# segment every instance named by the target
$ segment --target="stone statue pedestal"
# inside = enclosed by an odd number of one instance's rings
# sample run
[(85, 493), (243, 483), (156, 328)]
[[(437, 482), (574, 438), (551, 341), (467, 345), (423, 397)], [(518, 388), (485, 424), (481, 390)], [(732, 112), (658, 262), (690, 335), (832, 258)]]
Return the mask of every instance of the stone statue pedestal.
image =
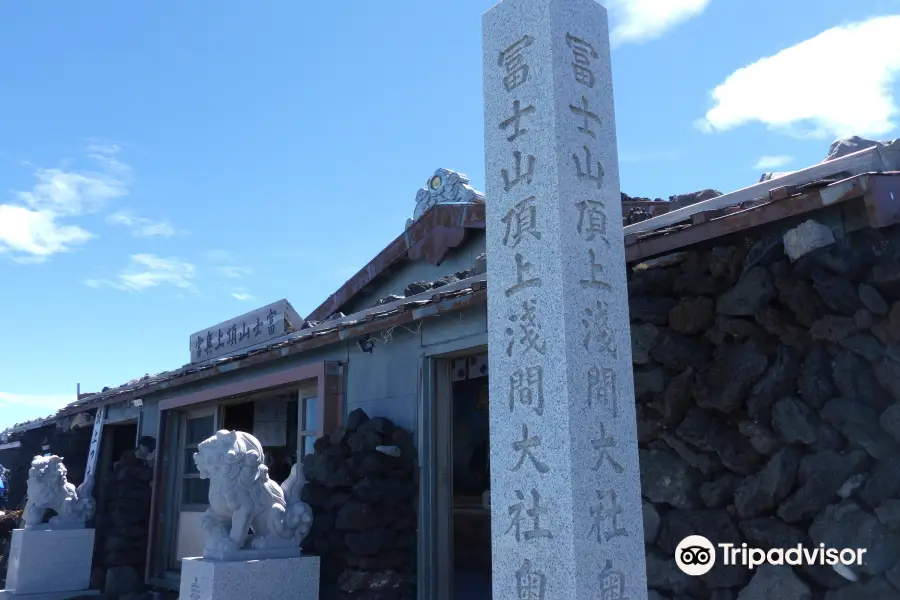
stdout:
[(289, 598), (293, 600), (319, 600), (320, 560), (317, 556), (300, 555), (298, 548), (294, 556), (283, 558), (253, 558), (248, 555), (248, 559), (223, 561), (200, 558), (186, 558), (182, 560), (179, 599), (186, 600), (278, 600)]
[(0, 600), (58, 600), (100, 593), (89, 589), (95, 533), (94, 529), (67, 529), (15, 529), (12, 536), (7, 570), (6, 589), (0, 591)]

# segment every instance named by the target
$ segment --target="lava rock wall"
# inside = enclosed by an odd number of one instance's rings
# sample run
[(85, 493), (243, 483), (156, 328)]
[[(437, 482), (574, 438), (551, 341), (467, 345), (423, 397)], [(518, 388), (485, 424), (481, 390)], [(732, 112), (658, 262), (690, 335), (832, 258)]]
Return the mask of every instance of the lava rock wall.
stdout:
[[(860, 231), (790, 262), (785, 255), (781, 233), (741, 239), (723, 245), (674, 253), (629, 267), (629, 295), (648, 577), (651, 599), (834, 600), (900, 598), (900, 228)], [(862, 567), (843, 577), (829, 566), (743, 568), (718, 566), (696, 579), (679, 571), (672, 556), (680, 539), (697, 533), (716, 543), (729, 542), (767, 549), (804, 545), (867, 549)]]
[(307, 483), (303, 491), (303, 498), (314, 510), (313, 526), (303, 543), (303, 550), (321, 556), (321, 600), (363, 598), (367, 600), (416, 600), (417, 497), (415, 484), (416, 452), (411, 434), (383, 417), (369, 418), (363, 410), (357, 409), (349, 414), (344, 426), (333, 433), (316, 441), (314, 454), (304, 457), (303, 465)]

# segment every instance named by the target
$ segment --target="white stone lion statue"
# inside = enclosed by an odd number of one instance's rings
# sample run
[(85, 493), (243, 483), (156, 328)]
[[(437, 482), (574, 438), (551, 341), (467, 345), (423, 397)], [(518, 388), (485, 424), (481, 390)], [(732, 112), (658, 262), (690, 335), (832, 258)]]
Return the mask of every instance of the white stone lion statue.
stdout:
[(32, 461), (27, 482), (27, 501), (23, 515), (26, 530), (40, 527), (43, 523), (46, 511), (50, 509), (58, 513), (48, 521), (52, 525), (72, 527), (83, 526), (86, 521), (93, 517), (95, 506), (91, 493), (93, 485), (93, 477), (89, 475), (78, 488), (67, 481), (67, 471), (61, 456), (35, 456)]
[(203, 557), (223, 560), (242, 557), (237, 552), (244, 549), (269, 550), (298, 548), (311, 527), (313, 518), (312, 509), (299, 498), (305, 481), (301, 465), (295, 463), (288, 478), (281, 487), (269, 478), (262, 446), (254, 436), (244, 432), (223, 430), (199, 444), (198, 450), (193, 456), (201, 477), (210, 480), (209, 506), (204, 517), (202, 527), (207, 536), (203, 552)]

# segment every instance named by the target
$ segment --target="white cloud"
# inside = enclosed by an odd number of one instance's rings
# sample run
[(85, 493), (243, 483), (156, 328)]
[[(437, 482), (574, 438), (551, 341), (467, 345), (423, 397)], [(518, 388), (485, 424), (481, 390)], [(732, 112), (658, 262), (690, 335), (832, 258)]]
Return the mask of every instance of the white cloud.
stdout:
[(196, 271), (193, 264), (174, 257), (163, 258), (152, 254), (137, 254), (131, 256), (129, 266), (116, 276), (116, 280), (102, 279), (88, 279), (83, 282), (86, 286), (94, 288), (109, 287), (130, 291), (142, 291), (163, 285), (170, 285), (183, 290), (193, 290)]
[(724, 131), (752, 122), (760, 122), (774, 130), (800, 137), (826, 138), (855, 135), (870, 137), (888, 134), (897, 127), (898, 108), (893, 95), (900, 71), (900, 14), (874, 18), (829, 29), (812, 38), (735, 71), (712, 91), (714, 105), (697, 124), (704, 132)]
[(143, 217), (139, 217), (128, 211), (120, 211), (109, 215), (106, 219), (106, 223), (116, 226), (122, 226), (131, 229), (132, 235), (139, 238), (156, 237), (170, 237), (175, 234), (175, 230), (171, 223), (167, 221), (156, 221)]
[(252, 274), (252, 270), (248, 268), (239, 266), (228, 265), (216, 268), (218, 272), (225, 277), (230, 278), (238, 278)]
[(67, 170), (56, 168), (34, 168), (35, 182), (31, 189), (12, 191), (13, 201), (0, 205), (0, 253), (18, 262), (42, 262), (54, 254), (70, 251), (80, 244), (84, 244), (95, 236), (79, 226), (65, 221), (99, 210), (109, 201), (127, 195), (128, 188), (119, 171), (112, 171), (105, 168), (102, 172)]
[(231, 296), (235, 299), (239, 301), (248, 301), (254, 299), (254, 296), (244, 291), (236, 290), (231, 293)]
[(753, 168), (758, 170), (760, 169), (764, 170), (775, 169), (785, 166), (793, 161), (793, 157), (788, 155), (776, 155), (772, 156), (766, 155), (760, 157)]
[(659, 37), (669, 30), (701, 14), (710, 4), (711, 0), (610, 0), (605, 3), (610, 12), (611, 26), (610, 38), (613, 46), (624, 43), (648, 41)]

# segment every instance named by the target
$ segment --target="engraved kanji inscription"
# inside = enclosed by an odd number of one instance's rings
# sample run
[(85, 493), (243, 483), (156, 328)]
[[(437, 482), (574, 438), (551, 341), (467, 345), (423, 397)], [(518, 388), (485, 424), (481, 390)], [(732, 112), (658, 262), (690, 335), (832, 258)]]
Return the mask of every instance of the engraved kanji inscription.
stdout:
[(213, 351), (213, 344), (212, 346), (213, 339), (213, 335), (211, 331), (207, 331), (206, 344), (206, 354), (208, 355), (212, 353)]
[(609, 410), (613, 418), (618, 417), (618, 404), (617, 389), (615, 371), (611, 368), (591, 366), (588, 370), (587, 376), (588, 384), (588, 407), (592, 408), (596, 406)]
[(227, 337), (228, 335), (227, 344), (230, 345), (235, 345), (238, 341), (237, 336), (238, 338), (237, 324), (233, 324), (227, 331)]
[(607, 559), (605, 567), (599, 576), (600, 588), (600, 592), (598, 600), (629, 600), (625, 597), (626, 579), (625, 574), (621, 571), (613, 568), (612, 559)]
[(536, 196), (530, 196), (514, 205), (502, 220), (506, 227), (503, 242), (505, 246), (516, 247), (523, 240), (525, 235), (529, 235), (537, 240), (541, 240), (541, 234), (538, 229), (537, 220)]
[(603, 178), (605, 173), (601, 164), (599, 161), (593, 161), (591, 152), (587, 145), (583, 146), (584, 156), (584, 164), (577, 153), (572, 154), (574, 160), (576, 171), (576, 175), (580, 181), (595, 181), (598, 189), (602, 187)]
[(529, 115), (535, 112), (535, 107), (531, 105), (522, 108), (519, 100), (513, 100), (513, 115), (505, 119), (499, 123), (500, 130), (505, 131), (511, 126), (512, 130), (506, 141), (511, 142), (528, 132), (526, 128), (519, 126), (523, 116)]
[(507, 318), (519, 330), (517, 336), (516, 329), (512, 326), (506, 328), (505, 332), (510, 339), (507, 349), (507, 355), (511, 357), (517, 344), (525, 353), (532, 350), (543, 356), (546, 351), (546, 341), (541, 337), (540, 326), (537, 321), (537, 304), (535, 299), (523, 301), (521, 313), (511, 315)]
[(578, 106), (570, 104), (569, 107), (572, 113), (582, 118), (583, 120), (583, 125), (578, 127), (578, 131), (595, 139), (596, 139), (596, 133), (590, 128), (592, 120), (599, 125), (601, 120), (598, 114), (594, 113), (589, 110), (589, 102), (587, 96), (581, 95), (581, 105)]
[(530, 366), (523, 368), (519, 368), (510, 375), (510, 382), (509, 401), (510, 411), (513, 412), (516, 403), (531, 409), (539, 416), (543, 415), (544, 406), (543, 389), (543, 370), (541, 366)]
[(534, 568), (530, 560), (524, 559), (522, 566), (516, 571), (516, 584), (517, 600), (545, 600), (546, 586), (546, 577), (543, 572)]
[(579, 219), (577, 227), (578, 234), (585, 236), (586, 241), (594, 241), (598, 235), (607, 245), (611, 245), (607, 235), (607, 220), (605, 203), (600, 200), (587, 200), (587, 199), (575, 204), (579, 211)]
[(200, 358), (202, 354), (201, 350), (203, 341), (202, 336), (198, 335), (196, 339), (194, 344), (195, 352), (197, 358)]
[(194, 577), (190, 589), (190, 600), (201, 600), (201, 593), (199, 581), (198, 577)]
[(524, 181), (531, 183), (536, 160), (536, 157), (532, 155), (525, 155), (525, 171), (523, 172), (523, 153), (517, 150), (512, 152), (514, 163), (514, 174), (511, 178), (508, 169), (501, 169), (501, 177), (504, 183), (504, 190), (507, 192), (511, 191), (519, 182)]
[(503, 78), (503, 83), (504, 87), (507, 91), (511, 91), (527, 81), (529, 68), (525, 60), (524, 50), (534, 42), (532, 37), (525, 35), (500, 53), (498, 59), (498, 65), (504, 67), (506, 73)]
[(507, 298), (519, 292), (526, 288), (537, 287), (541, 287), (541, 281), (539, 277), (528, 277), (534, 265), (530, 262), (526, 262), (524, 258), (520, 253), (516, 253), (514, 257), (516, 268), (516, 283), (504, 291)]
[(629, 537), (628, 531), (620, 525), (618, 519), (625, 512), (617, 500), (617, 493), (613, 488), (606, 491), (596, 490), (597, 502), (590, 506), (590, 515), (592, 519), (592, 526), (588, 535), (595, 538), (597, 542), (602, 543), (617, 537)]
[(215, 347), (215, 350), (219, 350), (220, 348), (224, 347), (225, 343), (224, 342), (224, 335), (222, 329), (218, 329), (217, 343)]
[(603, 272), (604, 268), (602, 264), (597, 261), (596, 253), (593, 248), (587, 250), (590, 263), (590, 278), (580, 280), (580, 283), (583, 288), (590, 288), (611, 289), (611, 284), (603, 279)]
[(527, 424), (522, 424), (522, 441), (513, 442), (512, 446), (515, 451), (519, 453), (519, 457), (518, 461), (509, 471), (519, 471), (528, 458), (531, 463), (540, 474), (547, 474), (550, 470), (549, 466), (542, 462), (537, 458), (532, 450), (541, 446), (541, 440), (539, 436), (529, 436)]
[(591, 59), (597, 59), (599, 55), (591, 44), (580, 38), (567, 33), (566, 36), (566, 43), (572, 49), (573, 55), (573, 61), (572, 66), (576, 81), (592, 89), (596, 81), (595, 75), (591, 67)]
[(611, 435), (607, 435), (605, 426), (603, 422), (600, 423), (600, 436), (596, 439), (592, 439), (590, 443), (594, 451), (599, 453), (597, 461), (592, 470), (596, 471), (600, 470), (604, 463), (608, 463), (615, 472), (621, 474), (624, 470), (620, 463), (613, 458), (611, 451), (617, 447), (617, 438)]
[(239, 342), (249, 338), (251, 330), (247, 326), (246, 322), (242, 322), (242, 327), (239, 334)]
[(583, 339), (583, 344), (586, 349), (590, 349), (592, 342), (595, 342), (601, 350), (605, 351), (615, 358), (617, 355), (617, 346), (615, 336), (609, 324), (609, 312), (607, 303), (601, 300), (596, 300), (595, 307), (586, 307), (583, 311), (582, 325), (585, 327), (585, 335)]
[(275, 318), (278, 313), (273, 307), (268, 313), (266, 319), (268, 324), (267, 329), (269, 334), (272, 335), (275, 333), (276, 326), (275, 323)]
[(259, 337), (262, 333), (262, 321), (259, 316), (256, 319), (256, 323), (252, 329), (254, 334), (254, 337)]
[[(509, 533), (513, 530), (517, 541), (521, 541), (522, 536), (527, 541), (538, 538), (551, 539), (553, 536), (549, 529), (541, 527), (540, 522), (541, 515), (546, 514), (549, 509), (541, 504), (540, 495), (536, 489), (531, 489), (531, 506), (526, 509), (525, 494), (521, 491), (516, 489), (515, 494), (519, 502), (508, 507), (508, 513), (511, 518), (511, 524), (504, 533)], [(529, 525), (524, 522), (530, 520), (531, 528), (524, 531), (521, 530)]]

